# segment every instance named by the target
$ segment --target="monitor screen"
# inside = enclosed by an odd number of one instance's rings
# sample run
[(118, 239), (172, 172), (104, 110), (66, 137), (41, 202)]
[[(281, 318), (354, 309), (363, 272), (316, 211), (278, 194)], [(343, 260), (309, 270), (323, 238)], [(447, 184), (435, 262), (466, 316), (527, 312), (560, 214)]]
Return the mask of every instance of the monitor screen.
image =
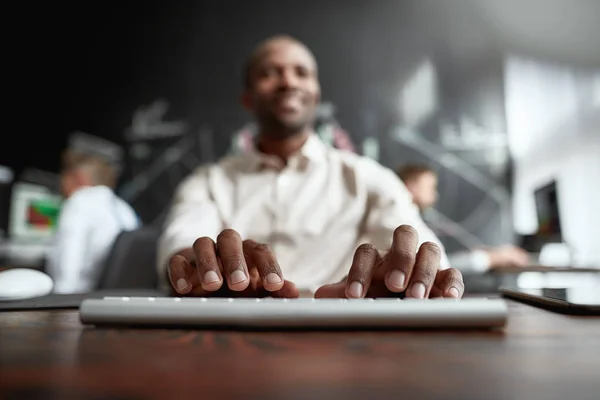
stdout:
[(560, 218), (560, 213), (557, 195), (557, 186), (554, 180), (535, 191), (535, 198), (538, 222), (538, 230), (537, 235), (540, 240), (548, 242), (563, 242)]
[(13, 171), (9, 168), (5, 166), (0, 165), (0, 241), (7, 235), (8, 227), (8, 218), (10, 206), (10, 189), (13, 177)]
[(53, 236), (55, 232), (60, 208), (62, 201), (62, 197), (58, 195), (45, 186), (29, 183), (18, 182), (13, 185), (11, 199), (9, 222), (9, 235), (11, 240), (27, 242), (45, 242), (50, 240)]

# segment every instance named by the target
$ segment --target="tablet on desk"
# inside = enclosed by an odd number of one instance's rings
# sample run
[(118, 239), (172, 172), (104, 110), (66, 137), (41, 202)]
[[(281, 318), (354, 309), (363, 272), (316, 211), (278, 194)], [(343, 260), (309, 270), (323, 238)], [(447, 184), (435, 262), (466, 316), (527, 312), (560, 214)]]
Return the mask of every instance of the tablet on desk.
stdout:
[(600, 315), (600, 288), (592, 287), (581, 287), (579, 288), (501, 288), (500, 290), (503, 296), (509, 298), (553, 311), (566, 314), (583, 315)]

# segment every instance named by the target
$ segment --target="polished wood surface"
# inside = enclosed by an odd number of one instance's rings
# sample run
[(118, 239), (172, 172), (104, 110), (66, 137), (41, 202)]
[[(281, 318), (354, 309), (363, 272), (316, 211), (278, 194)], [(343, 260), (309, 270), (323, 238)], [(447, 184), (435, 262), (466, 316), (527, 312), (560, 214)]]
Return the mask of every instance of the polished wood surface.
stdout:
[(498, 331), (311, 332), (250, 332), (182, 330), (99, 329), (81, 326), (77, 311), (0, 312), (0, 399), (182, 399), (187, 398), (210, 399), (429, 399), (598, 399), (600, 391), (600, 318), (565, 316), (509, 301), (510, 315), (507, 327)]

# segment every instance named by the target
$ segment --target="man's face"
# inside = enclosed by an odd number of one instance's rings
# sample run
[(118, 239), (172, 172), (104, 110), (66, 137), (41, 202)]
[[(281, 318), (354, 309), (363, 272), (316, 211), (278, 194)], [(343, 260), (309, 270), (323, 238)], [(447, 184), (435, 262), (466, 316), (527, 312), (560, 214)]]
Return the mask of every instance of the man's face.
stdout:
[(64, 171), (61, 175), (61, 189), (62, 195), (66, 198), (70, 197), (71, 195), (79, 186), (76, 175), (73, 171)]
[(320, 98), (320, 86), (318, 81), (316, 64), (314, 58), (303, 46), (288, 40), (281, 39), (273, 41), (266, 45), (257, 61), (250, 72), (250, 83), (244, 96), (244, 103), (247, 108), (254, 113), (263, 133), (283, 138), (293, 135), (311, 127), (314, 121), (316, 108)]
[(436, 175), (430, 172), (425, 172), (409, 180), (406, 184), (406, 186), (412, 195), (414, 203), (422, 210), (430, 208), (437, 202), (438, 194), (437, 187), (438, 181)]
[(67, 170), (62, 172), (60, 180), (62, 194), (65, 198), (69, 198), (74, 192), (80, 188), (93, 185), (92, 179), (86, 173), (79, 169), (73, 169), (71, 170)]

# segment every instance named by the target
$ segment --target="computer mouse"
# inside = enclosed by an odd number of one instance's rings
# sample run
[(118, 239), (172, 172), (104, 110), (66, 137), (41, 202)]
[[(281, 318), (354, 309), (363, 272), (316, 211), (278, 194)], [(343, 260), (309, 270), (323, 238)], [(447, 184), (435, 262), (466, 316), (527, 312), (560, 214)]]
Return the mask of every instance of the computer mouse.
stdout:
[(44, 273), (37, 270), (26, 268), (14, 268), (0, 272), (0, 300), (21, 300), (39, 297), (47, 295), (51, 293), (54, 285), (52, 279)]

